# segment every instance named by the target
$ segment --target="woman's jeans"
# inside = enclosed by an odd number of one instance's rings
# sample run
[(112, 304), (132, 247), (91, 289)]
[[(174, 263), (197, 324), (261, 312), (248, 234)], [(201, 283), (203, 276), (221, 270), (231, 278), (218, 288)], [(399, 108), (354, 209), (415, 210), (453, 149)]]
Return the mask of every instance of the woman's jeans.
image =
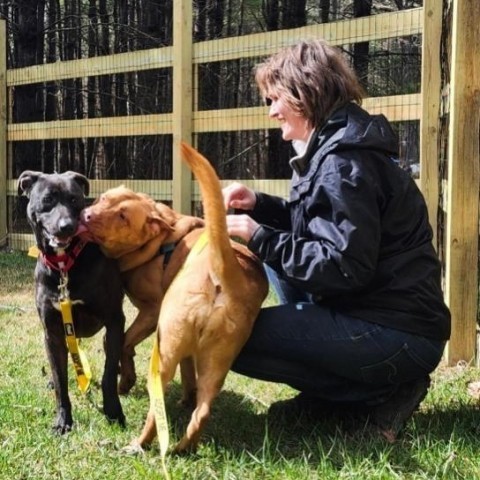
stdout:
[(381, 403), (395, 392), (399, 384), (425, 377), (435, 369), (441, 359), (445, 343), (396, 330), (341, 314), (331, 309), (311, 302), (307, 295), (297, 291), (277, 277), (275, 273), (267, 267), (269, 279), (279, 298), (280, 305), (262, 309), (257, 319), (249, 339), (231, 368), (238, 373), (258, 379), (287, 384), (296, 389), (335, 402), (364, 402), (370, 404)]

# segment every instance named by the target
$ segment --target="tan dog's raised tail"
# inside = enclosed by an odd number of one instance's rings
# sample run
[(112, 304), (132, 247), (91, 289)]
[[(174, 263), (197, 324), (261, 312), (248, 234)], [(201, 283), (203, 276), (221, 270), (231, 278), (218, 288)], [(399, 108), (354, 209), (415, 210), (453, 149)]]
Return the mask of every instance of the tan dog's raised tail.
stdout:
[[(160, 371), (164, 390), (173, 377), (178, 364), (182, 362), (183, 401), (194, 400), (195, 407), (185, 434), (176, 447), (177, 453), (196, 449), (202, 430), (210, 415), (211, 404), (220, 391), (230, 367), (250, 334), (255, 319), (268, 292), (268, 284), (262, 265), (246, 247), (230, 240), (227, 232), (226, 215), (220, 184), (217, 175), (208, 161), (190, 146), (182, 143), (182, 154), (199, 182), (204, 208), (205, 226), (208, 242), (204, 248), (190, 256), (168, 288), (162, 303), (157, 331), (161, 362)], [(143, 446), (150, 443), (156, 435), (154, 411), (150, 408), (141, 436), (132, 444)]]

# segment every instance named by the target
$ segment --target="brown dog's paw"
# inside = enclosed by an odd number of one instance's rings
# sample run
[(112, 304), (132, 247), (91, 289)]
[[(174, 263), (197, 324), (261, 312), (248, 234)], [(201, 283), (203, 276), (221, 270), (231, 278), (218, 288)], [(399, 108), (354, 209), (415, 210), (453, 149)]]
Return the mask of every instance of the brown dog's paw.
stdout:
[(127, 395), (135, 384), (136, 382), (136, 376), (131, 377), (127, 377), (121, 376), (120, 381), (118, 387), (118, 393), (121, 395)]
[(180, 407), (192, 410), (196, 407), (196, 389), (193, 390), (187, 393), (183, 393), (181, 398), (179, 399), (177, 403)]

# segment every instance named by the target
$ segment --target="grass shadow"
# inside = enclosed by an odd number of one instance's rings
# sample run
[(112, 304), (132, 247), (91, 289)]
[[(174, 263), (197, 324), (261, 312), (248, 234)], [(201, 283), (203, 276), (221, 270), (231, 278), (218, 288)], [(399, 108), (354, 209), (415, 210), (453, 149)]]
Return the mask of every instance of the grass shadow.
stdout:
[[(447, 449), (452, 436), (463, 437), (469, 448), (476, 451), (480, 448), (480, 427), (478, 423), (478, 407), (470, 405), (459, 405), (441, 409), (430, 407), (416, 413), (407, 426), (402, 436), (393, 445), (386, 442), (365, 419), (356, 419), (329, 414), (314, 421), (310, 418), (299, 418), (294, 421), (272, 418), (265, 412), (256, 412), (258, 405), (243, 395), (230, 391), (222, 391), (212, 406), (211, 417), (203, 433), (199, 451), (201, 457), (203, 447), (225, 453), (239, 460), (246, 455), (255, 458), (262, 458), (274, 463), (287, 462), (303, 459), (312, 466), (328, 462), (330, 467), (340, 471), (347, 463), (358, 464), (369, 462), (374, 465), (383, 460), (406, 475), (417, 473), (422, 470), (422, 457), (431, 445), (444, 445)], [(174, 384), (166, 402), (172, 430), (172, 441), (178, 440), (184, 433), (189, 421), (191, 412), (179, 407), (176, 402), (180, 395), (180, 386)]]

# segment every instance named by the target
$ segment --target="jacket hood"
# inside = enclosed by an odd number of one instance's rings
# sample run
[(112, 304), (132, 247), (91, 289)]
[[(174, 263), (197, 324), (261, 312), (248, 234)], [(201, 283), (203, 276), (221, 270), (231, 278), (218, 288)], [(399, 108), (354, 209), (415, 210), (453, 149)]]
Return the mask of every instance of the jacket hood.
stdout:
[(318, 158), (322, 158), (329, 153), (336, 151), (356, 149), (374, 150), (384, 152), (387, 156), (398, 157), (398, 139), (384, 115), (371, 115), (355, 103), (349, 103), (335, 111), (321, 128), (317, 129), (310, 139), (303, 153), (292, 158), (290, 164), (293, 170), (300, 176), (306, 169), (311, 158), (315, 153)]

